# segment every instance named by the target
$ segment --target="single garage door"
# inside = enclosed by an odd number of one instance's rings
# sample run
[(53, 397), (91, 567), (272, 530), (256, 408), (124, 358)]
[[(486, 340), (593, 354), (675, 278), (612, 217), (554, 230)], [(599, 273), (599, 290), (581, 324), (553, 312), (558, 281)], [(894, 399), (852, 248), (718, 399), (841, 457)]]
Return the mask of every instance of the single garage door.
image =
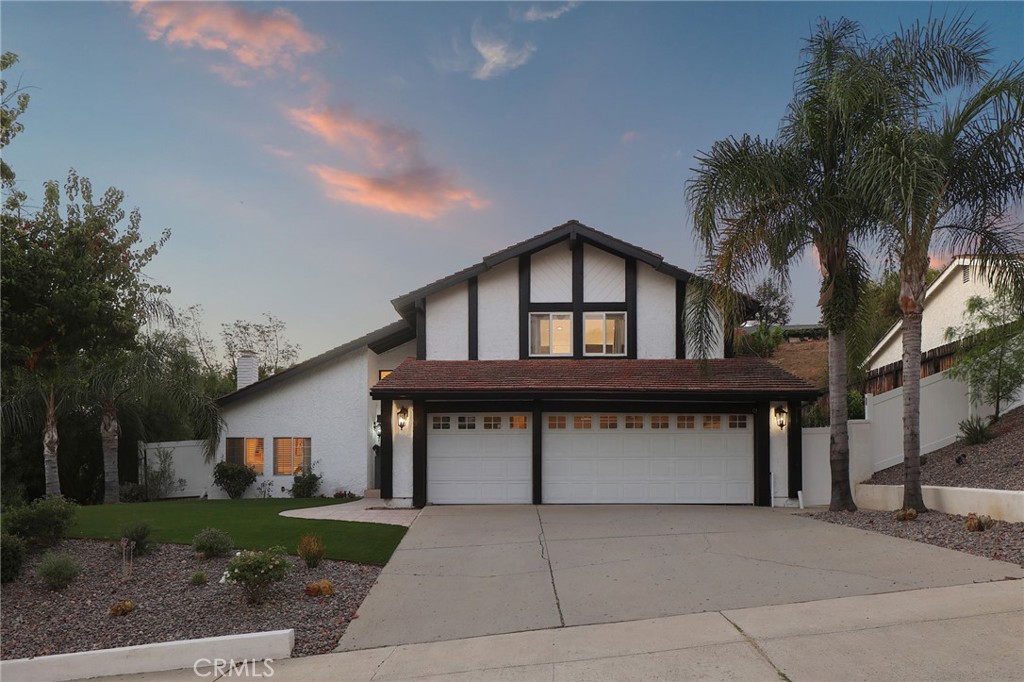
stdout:
[(753, 417), (747, 414), (653, 414), (552, 413), (544, 415), (543, 432), (542, 493), (544, 503), (753, 503)]
[(429, 414), (427, 444), (427, 502), (433, 504), (519, 504), (532, 502), (531, 416), (526, 414), (459, 413), (461, 414)]

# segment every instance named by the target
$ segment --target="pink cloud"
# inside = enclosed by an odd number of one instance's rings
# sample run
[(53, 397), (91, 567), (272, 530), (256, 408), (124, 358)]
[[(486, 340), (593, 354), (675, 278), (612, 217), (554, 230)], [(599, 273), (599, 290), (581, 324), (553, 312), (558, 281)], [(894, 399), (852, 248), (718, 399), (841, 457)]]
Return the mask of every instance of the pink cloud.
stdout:
[(624, 133), (621, 138), (621, 142), (624, 144), (627, 144), (635, 140), (640, 135), (636, 130), (631, 130)]
[[(304, 30), (301, 21), (293, 14), (282, 8), (277, 8), (270, 12), (253, 12), (240, 3), (166, 2), (151, 2), (147, 0), (136, 0), (132, 6), (133, 12), (141, 17), (150, 40), (161, 40), (167, 44), (225, 52), (240, 64), (253, 69), (273, 71), (275, 67), (294, 69), (298, 57), (318, 51), (323, 47), (322, 39)], [(229, 81), (240, 81), (236, 70), (218, 66), (220, 75), (227, 77)]]
[(327, 196), (335, 200), (429, 220), (462, 206), (480, 210), (489, 204), (469, 189), (460, 186), (454, 173), (437, 167), (426, 160), (422, 152), (419, 134), (413, 130), (392, 124), (355, 115), (348, 106), (289, 109), (288, 115), (295, 126), (356, 157), (372, 169), (373, 173), (361, 173), (326, 165), (311, 165), (307, 168), (323, 182)]
[(458, 187), (451, 174), (432, 167), (423, 167), (381, 176), (362, 175), (323, 165), (314, 165), (307, 168), (321, 179), (324, 185), (328, 196), (336, 200), (405, 215), (431, 220), (461, 205), (477, 209), (486, 208), (487, 202), (477, 196), (470, 190)]
[(947, 256), (939, 254), (929, 254), (929, 263), (928, 267), (931, 269), (941, 269), (945, 267), (950, 260)]

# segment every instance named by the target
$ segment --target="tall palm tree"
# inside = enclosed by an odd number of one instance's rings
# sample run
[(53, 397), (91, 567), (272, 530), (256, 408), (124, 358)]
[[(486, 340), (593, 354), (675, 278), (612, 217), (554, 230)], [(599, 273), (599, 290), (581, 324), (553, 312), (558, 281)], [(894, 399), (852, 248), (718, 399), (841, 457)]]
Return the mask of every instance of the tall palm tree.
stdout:
[(205, 440), (205, 455), (208, 460), (214, 456), (223, 422), (216, 403), (202, 391), (200, 367), (181, 340), (162, 331), (143, 336), (137, 348), (117, 350), (104, 356), (92, 370), (90, 380), (91, 393), (100, 404), (100, 432), (104, 462), (104, 504), (119, 502), (118, 452), (122, 415), (126, 412), (134, 416), (136, 406), (157, 395), (184, 415), (197, 436)]
[(716, 142), (709, 153), (698, 156), (696, 175), (686, 188), (698, 238), (708, 256), (701, 272), (705, 285), (687, 312), (687, 324), (699, 349), (707, 349), (716, 332), (711, 311), (717, 310), (731, 316), (742, 304), (734, 292), (744, 289), (760, 271), (769, 267), (785, 279), (791, 262), (812, 246), (822, 273), (820, 305), (829, 336), (831, 510), (855, 510), (849, 479), (849, 447), (847, 404), (846, 336), (867, 271), (856, 242), (868, 233), (871, 221), (858, 187), (852, 184), (861, 144), (871, 124), (887, 104), (879, 100), (889, 92), (877, 84), (884, 75), (875, 54), (863, 44), (858, 23), (843, 19), (834, 22), (822, 21), (803, 49), (803, 63), (798, 72), (797, 92), (775, 141), (746, 136)]
[(865, 195), (873, 200), (872, 210), (880, 217), (880, 246), (898, 267), (903, 345), (904, 462), (905, 466), (904, 507), (925, 511), (920, 480), (920, 399), (921, 329), (930, 252), (973, 256), (975, 273), (1002, 285), (1015, 284), (1019, 292), (1024, 278), (1020, 225), (1009, 212), (1024, 192), (1024, 71), (1019, 61), (991, 75), (988, 68), (990, 50), (984, 29), (973, 27), (962, 14), (949, 21), (937, 20), (916, 24), (892, 36), (881, 45), (889, 74), (888, 85), (898, 97), (886, 117), (875, 124), (860, 172)]

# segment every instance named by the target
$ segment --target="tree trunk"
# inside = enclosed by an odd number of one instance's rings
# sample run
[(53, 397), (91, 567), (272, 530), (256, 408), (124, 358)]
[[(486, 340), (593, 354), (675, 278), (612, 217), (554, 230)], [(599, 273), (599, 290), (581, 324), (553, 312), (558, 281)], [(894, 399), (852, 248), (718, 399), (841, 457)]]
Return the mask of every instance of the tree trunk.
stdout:
[(923, 501), (920, 474), (920, 409), (922, 312), (904, 312), (902, 322), (903, 344), (903, 444), (905, 472), (903, 509), (913, 508), (919, 512), (927, 511)]
[(44, 466), (46, 497), (60, 496), (61, 492), (59, 476), (58, 457), (59, 438), (57, 428), (56, 403), (54, 390), (50, 389), (47, 399), (46, 419), (43, 432)]
[(848, 426), (846, 338), (845, 332), (834, 332), (830, 330), (828, 350), (829, 381), (830, 425), (831, 511), (857, 511), (853, 498), (850, 483), (849, 462), (850, 456)]
[(100, 432), (103, 452), (104, 468), (104, 504), (115, 504), (119, 502), (119, 487), (118, 450), (120, 430), (116, 407), (113, 400), (105, 400), (103, 405)]

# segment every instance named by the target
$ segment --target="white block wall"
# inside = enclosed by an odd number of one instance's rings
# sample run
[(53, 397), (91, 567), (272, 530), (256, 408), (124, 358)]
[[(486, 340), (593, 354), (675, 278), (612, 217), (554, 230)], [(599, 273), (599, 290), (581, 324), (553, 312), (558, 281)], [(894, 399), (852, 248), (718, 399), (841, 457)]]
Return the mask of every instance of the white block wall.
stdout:
[(428, 360), (464, 360), (468, 358), (468, 293), (467, 284), (463, 282), (426, 298), (426, 351)]
[(519, 360), (519, 308), (518, 261), (514, 259), (478, 276), (478, 359), (483, 360)]
[[(568, 240), (564, 241), (531, 255), (531, 302), (563, 303), (572, 301), (572, 257)], [(517, 299), (512, 302), (515, 306), (512, 310), (518, 310)]]
[(625, 300), (625, 260), (596, 247), (586, 244), (583, 249), (584, 301), (589, 302), (621, 302)]

